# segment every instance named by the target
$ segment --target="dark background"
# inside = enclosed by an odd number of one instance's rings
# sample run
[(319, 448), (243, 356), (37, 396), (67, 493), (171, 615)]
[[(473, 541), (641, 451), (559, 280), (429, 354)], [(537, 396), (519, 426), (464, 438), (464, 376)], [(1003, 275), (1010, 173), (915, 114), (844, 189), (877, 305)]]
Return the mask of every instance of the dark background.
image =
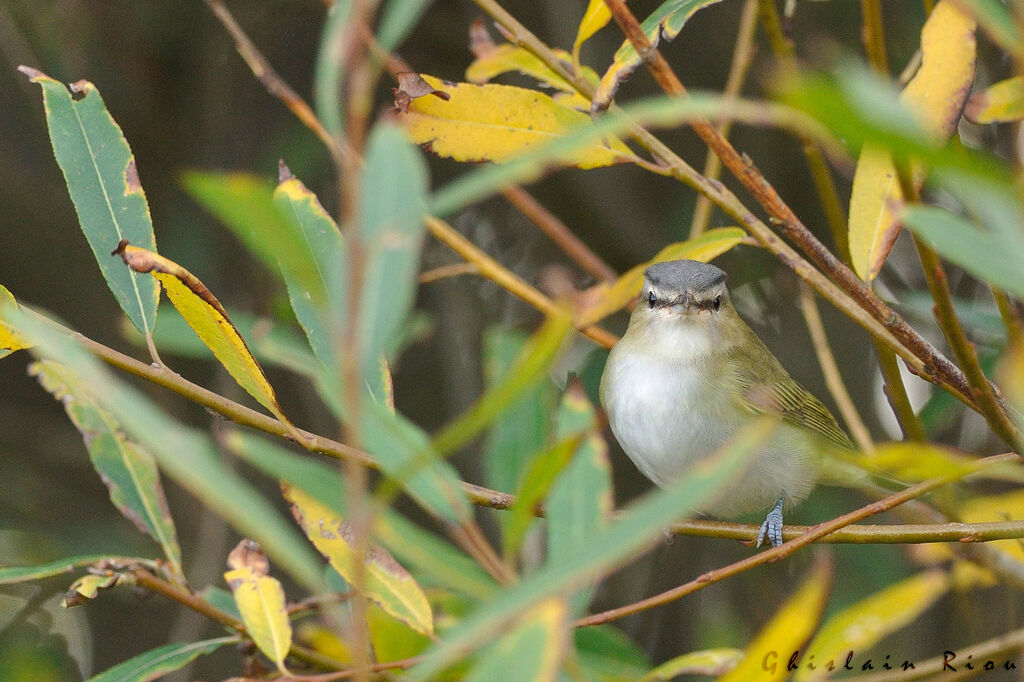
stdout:
[[(279, 157), (332, 209), (335, 204), (333, 167), (318, 141), (257, 83), (203, 2), (147, 0), (0, 0), (0, 281), (22, 302), (52, 312), (89, 337), (142, 358), (146, 353), (124, 341), (120, 311), (109, 293), (83, 237), (47, 136), (39, 89), (15, 70), (20, 63), (33, 66), (64, 82), (85, 78), (95, 83), (134, 151), (151, 208), (160, 252), (190, 268), (227, 306), (274, 317), (287, 304), (280, 284), (183, 192), (177, 178), (186, 169), (238, 169), (274, 178)], [(0, 360), (0, 565), (29, 564), (79, 553), (105, 552), (152, 555), (156, 547), (115, 511), (62, 407), (26, 375), (27, 353)], [(215, 636), (218, 629), (156, 597), (144, 598), (124, 588), (108, 592), (86, 607), (64, 612), (53, 605), (71, 578), (0, 589), (0, 679), (6, 662), (35, 657), (61, 669), (56, 678), (78, 676), (65, 655), (71, 651), (93, 673), (164, 642)], [(493, 323), (531, 328), (538, 316), (504, 292), (483, 280), (461, 277), (422, 286), (417, 305), (433, 319), (433, 332), (406, 351), (394, 374), (399, 409), (432, 430), (470, 404), (482, 387), (479, 353), (482, 330)], [(590, 171), (562, 170), (529, 189), (616, 269), (622, 271), (687, 235), (695, 196), (687, 187), (637, 168), (620, 167)], [(702, 646), (743, 646), (807, 571), (812, 551), (622, 623), (656, 662)], [(796, 279), (768, 254), (742, 246), (721, 259), (743, 313), (799, 381), (831, 406), (796, 304)], [(312, 0), (265, 0), (228, 3), (242, 26), (281, 75), (307, 100), (325, 6)], [(615, 606), (662, 590), (751, 551), (728, 541), (679, 538), (625, 569), (599, 590), (595, 608)], [(1019, 599), (989, 605), (982, 610), (951, 597), (878, 651), (895, 659), (928, 657), (1019, 621)], [(469, 208), (451, 222), (491, 254), (528, 280), (565, 257), (499, 197)], [(726, 80), (741, 2), (726, 0), (697, 14), (664, 53), (688, 88), (720, 90)], [(459, 81), (469, 61), (467, 26), (483, 13), (467, 0), (435, 2), (398, 51), (417, 71)], [(799, 146), (784, 134), (739, 128), (732, 135), (737, 148), (750, 154), (806, 224), (831, 243)], [(861, 54), (857, 3), (801, 2), (791, 30), (804, 63), (825, 68), (838, 53)], [(238, 538), (173, 484), (167, 484), (190, 578), (195, 585), (220, 584), (224, 556)], [(838, 547), (835, 607), (843, 606), (914, 570), (903, 549), (884, 547)], [(843, 374), (876, 439), (887, 435), (877, 421), (874, 361), (866, 335), (825, 304), (823, 313)], [(569, 49), (586, 0), (504, 3), (507, 9), (549, 44)], [(916, 2), (885, 4), (890, 62), (898, 73), (916, 46), (924, 9)], [(331, 431), (322, 410), (310, 409), (306, 386), (289, 375), (270, 373), (283, 405), (301, 426)], [(797, 510), (793, 521), (809, 522), (852, 507), (859, 498), (827, 489)], [(215, 363), (175, 358), (175, 368), (191, 379), (237, 398), (237, 390)], [(613, 25), (586, 43), (582, 59), (601, 73), (622, 39)], [(745, 95), (764, 96), (775, 70), (763, 33)], [(613, 445), (618, 499), (626, 500), (649, 486)], [(662, 137), (695, 167), (702, 167), (705, 150), (689, 132), (665, 132)], [(210, 424), (209, 414), (171, 395), (149, 391), (169, 412), (190, 423)], [(199, 663), (191, 674), (213, 678), (237, 672), (237, 657), (228, 650)], [(919, 278), (901, 243), (894, 256), (895, 286), (916, 286)], [(620, 90), (620, 102), (656, 92), (653, 81), (642, 69)], [(434, 188), (467, 169), (453, 161), (430, 158)], [(457, 260), (445, 247), (428, 241), (424, 269)], [(466, 480), (482, 481), (474, 449), (456, 459)], [(841, 197), (849, 197), (850, 165), (836, 169)], [(629, 5), (642, 19), (659, 3), (637, 0)], [(379, 110), (388, 109), (391, 82), (381, 82)], [(622, 314), (605, 322), (616, 333), (625, 329)], [(711, 226), (729, 225), (718, 213)]]

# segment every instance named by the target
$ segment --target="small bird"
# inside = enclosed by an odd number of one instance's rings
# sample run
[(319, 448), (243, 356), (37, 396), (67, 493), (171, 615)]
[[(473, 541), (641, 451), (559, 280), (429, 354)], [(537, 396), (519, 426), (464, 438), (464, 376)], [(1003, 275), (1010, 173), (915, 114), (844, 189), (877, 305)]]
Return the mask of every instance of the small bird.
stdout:
[(730, 517), (772, 507), (759, 531), (757, 547), (767, 538), (774, 547), (782, 543), (783, 510), (806, 498), (819, 478), (822, 454), (830, 448), (854, 449), (848, 437), (824, 405), (792, 379), (773, 354), (735, 311), (725, 284), (727, 273), (712, 265), (687, 259), (654, 264), (646, 270), (640, 301), (634, 310), (624, 337), (612, 348), (601, 379), (600, 397), (616, 439), (639, 470), (658, 486), (665, 486), (684, 474), (698, 461), (714, 452), (747, 424), (763, 415), (777, 415), (781, 424), (755, 457), (753, 464), (723, 499), (701, 512)]

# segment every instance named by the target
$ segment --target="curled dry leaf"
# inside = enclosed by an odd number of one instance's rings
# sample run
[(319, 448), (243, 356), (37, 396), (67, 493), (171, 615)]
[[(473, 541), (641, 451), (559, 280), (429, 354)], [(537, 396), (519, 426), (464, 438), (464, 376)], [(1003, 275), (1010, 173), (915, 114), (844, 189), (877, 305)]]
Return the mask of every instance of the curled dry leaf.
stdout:
[(257, 575), (263, 576), (269, 574), (269, 561), (265, 553), (256, 541), (247, 538), (240, 541), (228, 555), (227, 564), (231, 569), (237, 569), (245, 567), (249, 568)]
[(408, 112), (410, 102), (414, 99), (428, 95), (433, 95), (443, 100), (450, 100), (450, 95), (442, 90), (435, 89), (416, 72), (403, 72), (396, 75), (400, 87), (393, 89), (395, 97), (394, 109), (404, 112)]

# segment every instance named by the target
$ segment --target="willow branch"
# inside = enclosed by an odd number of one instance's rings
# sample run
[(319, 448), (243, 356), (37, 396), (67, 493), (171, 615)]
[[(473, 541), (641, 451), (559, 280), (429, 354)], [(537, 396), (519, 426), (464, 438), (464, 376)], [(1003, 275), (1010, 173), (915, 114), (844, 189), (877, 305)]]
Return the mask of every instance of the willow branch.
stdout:
[(1024, 348), (1024, 321), (1016, 304), (1005, 292), (993, 288), (992, 293), (1007, 333), (1007, 345), (1012, 348)]
[[(740, 18), (733, 55), (727, 81), (722, 94), (727, 97), (739, 95), (746, 80), (754, 54), (754, 41), (758, 8), (757, 0), (746, 0)], [(695, 206), (689, 234), (691, 240), (703, 233), (709, 225), (713, 208), (710, 198), (703, 194), (698, 194)], [(721, 159), (709, 150), (705, 160), (702, 175), (710, 179), (719, 179), (721, 170)], [(718, 129), (720, 135), (727, 138), (733, 125), (730, 119), (719, 124)]]
[(862, 29), (862, 36), (868, 63), (877, 74), (889, 75), (889, 67), (885, 44), (880, 0), (860, 0), (863, 24)]
[(883, 391), (902, 431), (904, 438), (920, 442), (927, 440), (927, 435), (919, 417), (915, 413), (906, 390), (895, 354), (889, 349), (876, 341), (874, 344), (881, 374), (883, 378)]
[(502, 195), (585, 271), (600, 281), (614, 282), (617, 277), (616, 272), (569, 229), (565, 224), (542, 205), (522, 187), (516, 185), (502, 190)]
[(864, 452), (872, 452), (875, 448), (869, 431), (860, 416), (847, 390), (831, 349), (813, 294), (809, 288), (801, 282), (800, 291), (801, 310), (812, 341), (813, 346), (828, 388), (838, 409), (858, 448)]

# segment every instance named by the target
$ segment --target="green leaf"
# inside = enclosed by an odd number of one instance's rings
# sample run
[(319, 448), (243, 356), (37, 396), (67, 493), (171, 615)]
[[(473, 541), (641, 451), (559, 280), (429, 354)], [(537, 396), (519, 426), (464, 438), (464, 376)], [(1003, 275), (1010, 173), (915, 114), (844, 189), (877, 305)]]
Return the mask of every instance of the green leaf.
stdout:
[[(4, 324), (0, 322), (0, 360), (15, 351), (26, 347), (23, 341)], [(17, 302), (14, 297), (6, 287), (0, 285), (0, 308), (6, 306), (17, 307)]]
[(490, 682), (494, 680), (507, 680), (556, 681), (568, 647), (568, 614), (565, 602), (552, 598), (540, 603), (523, 616), (522, 622), (516, 625), (482, 653), (477, 664), (464, 679), (468, 682)]
[(160, 678), (183, 667), (200, 656), (210, 654), (228, 644), (236, 644), (239, 640), (238, 636), (227, 636), (218, 638), (188, 643), (173, 643), (161, 646), (134, 657), (89, 679), (88, 682), (146, 682)]
[(177, 539), (175, 526), (169, 511), (154, 458), (144, 447), (126, 437), (112, 415), (93, 400), (87, 391), (64, 366), (48, 361), (39, 361), (29, 366), (29, 373), (37, 378), (46, 390), (63, 403), (67, 415), (83, 436), (92, 464), (109, 490), (111, 501), (125, 517), (158, 542), (175, 573), (182, 575), (181, 552)]
[[(663, 37), (667, 41), (674, 39), (688, 20), (695, 12), (722, 0), (666, 0), (650, 15), (641, 24), (642, 31), (655, 48)], [(612, 64), (602, 78), (594, 97), (594, 107), (602, 110), (607, 108), (622, 82), (628, 78), (642, 62), (631, 42), (627, 38), (616, 52)]]
[(963, 268), (979, 279), (1020, 298), (1024, 297), (1024, 271), (1020, 266), (1020, 257), (1024, 252), (1024, 235), (1016, 231), (981, 229), (962, 218), (942, 208), (927, 206), (913, 206), (906, 209), (903, 214), (903, 221), (924, 238), (931, 242), (940, 255)]
[[(939, 598), (948, 591), (952, 584), (951, 578), (942, 570), (930, 570), (895, 583), (831, 616), (821, 627), (815, 637), (806, 648), (807, 653), (820, 661), (839, 660), (850, 650), (859, 651), (870, 649), (884, 637), (910, 623)], [(800, 667), (793, 680), (804, 680), (816, 677), (808, 667)]]
[(645, 548), (653, 545), (660, 540), (664, 527), (718, 495), (750, 464), (750, 455), (773, 433), (774, 425), (770, 420), (761, 420), (743, 430), (718, 452), (693, 468), (690, 474), (668, 488), (650, 493), (628, 508), (621, 518), (599, 532), (593, 541), (569, 560), (548, 563), (471, 614), (448, 631), (444, 640), (425, 654), (425, 660), (409, 671), (410, 679), (433, 679), (438, 673), (482, 643), (491, 639), (513, 618), (550, 598), (584, 585)]
[[(500, 418), (494, 421), (484, 442), (482, 456), (485, 481), (489, 487), (502, 491), (513, 491), (517, 489), (527, 463), (532, 455), (544, 448), (550, 428), (552, 414), (557, 398), (557, 392), (552, 382), (538, 381), (507, 405)], [(527, 336), (518, 330), (495, 326), (485, 332), (483, 342), (483, 358), (485, 379), (488, 390), (509, 378), (515, 360), (522, 352)]]
[(326, 129), (336, 140), (340, 140), (344, 133), (344, 120), (342, 91), (345, 75), (345, 56), (349, 47), (349, 22), (353, 15), (352, 10), (355, 3), (350, 0), (342, 0), (333, 4), (328, 11), (321, 35), (314, 72), (314, 85), (313, 89), (315, 113)]
[(571, 329), (571, 317), (566, 313), (551, 314), (524, 346), (520, 354), (502, 381), (492, 386), (462, 415), (439, 432), (433, 439), (433, 445), (436, 451), (442, 454), (451, 453), (466, 444), (482, 432), (494, 419), (523, 393), (540, 381), (547, 381), (547, 371), (555, 360), (564, 340)]
[(574, 434), (569, 437), (560, 440), (548, 449), (539, 452), (527, 462), (514, 502), (507, 514), (502, 517), (502, 535), (503, 552), (506, 557), (511, 558), (517, 555), (521, 544), (530, 526), (535, 522), (536, 508), (546, 495), (555, 479), (568, 463), (582, 440), (582, 434)]
[(398, 127), (392, 124), (378, 124), (371, 132), (361, 178), (358, 235), (363, 271), (357, 327), (363, 375), (368, 376), (377, 369), (381, 356), (387, 352), (406, 319), (413, 303), (418, 282), (419, 261), (424, 235), (423, 217), (425, 213), (427, 186), (427, 171), (419, 150), (412, 146)]
[(0, 567), (0, 584), (9, 584), (41, 579), (71, 572), (77, 567), (86, 566), (107, 561), (115, 561), (121, 563), (137, 563), (147, 565), (153, 565), (153, 561), (149, 559), (120, 557), (116, 555), (101, 554), (74, 556), (44, 564), (34, 566), (18, 567)]
[[(374, 536), (402, 561), (429, 577), (436, 583), (484, 600), (495, 591), (495, 583), (471, 559), (448, 543), (420, 527), (388, 508), (380, 508), (375, 513)], [(232, 431), (225, 437), (225, 444), (232, 452), (275, 480), (283, 480), (300, 489), (340, 516), (348, 514), (344, 496), (345, 484), (337, 469), (314, 460), (296, 455), (260, 437), (241, 431)]]
[(429, 0), (390, 0), (384, 9), (377, 33), (377, 42), (384, 53), (392, 51), (404, 38), (415, 25), (417, 21), (429, 4)]
[(744, 658), (744, 653), (741, 649), (729, 648), (716, 648), (686, 653), (674, 658), (658, 666), (643, 677), (641, 682), (657, 682), (673, 680), (682, 675), (703, 675), (715, 677), (721, 675), (735, 667)]
[[(545, 506), (545, 514), (548, 521), (547, 561), (553, 562), (568, 561), (591, 542), (606, 525), (614, 505), (613, 500), (610, 463), (608, 459), (607, 445), (601, 435), (596, 432), (596, 414), (579, 383), (573, 383), (566, 392), (556, 419), (559, 436), (585, 429), (586, 434), (576, 450), (572, 460), (555, 481)], [(589, 586), (572, 597), (573, 614), (582, 613), (590, 599), (593, 588)]]
[(624, 680), (636, 680), (642, 677), (650, 667), (646, 653), (616, 627), (609, 625), (598, 625), (578, 628), (574, 632), (574, 642), (580, 665), (588, 679), (594, 679), (600, 682), (610, 682)]
[(87, 388), (92, 399), (110, 413), (129, 437), (149, 449), (164, 472), (201, 501), (205, 506), (225, 519), (243, 535), (257, 540), (274, 561), (308, 589), (317, 590), (323, 585), (320, 562), (293, 526), (282, 518), (276, 508), (225, 463), (208, 436), (171, 419), (158, 409), (143, 393), (114, 378), (100, 362), (72, 340), (67, 331), (40, 317), (7, 307), (0, 310), (0, 316), (20, 333), (37, 344), (32, 352), (39, 357), (63, 364), (78, 384)]
[(317, 272), (314, 246), (308, 242), (290, 211), (279, 209), (274, 200), (273, 186), (259, 177), (244, 173), (220, 173), (189, 171), (181, 176), (182, 185), (190, 195), (234, 234), (272, 273), (287, 272), (318, 305), (328, 298)]
[(71, 85), (71, 91), (58, 81), (30, 67), (19, 67), (33, 81), (41, 86), (51, 142), (58, 163), (63, 173), (82, 229), (108, 286), (125, 313), (139, 331), (148, 336), (154, 327), (159, 293), (158, 284), (152, 278), (132, 273), (110, 256), (111, 250), (123, 239), (155, 251), (155, 238), (148, 204), (139, 180), (135, 160), (121, 130), (107, 110), (98, 90), (92, 83), (82, 80)]

